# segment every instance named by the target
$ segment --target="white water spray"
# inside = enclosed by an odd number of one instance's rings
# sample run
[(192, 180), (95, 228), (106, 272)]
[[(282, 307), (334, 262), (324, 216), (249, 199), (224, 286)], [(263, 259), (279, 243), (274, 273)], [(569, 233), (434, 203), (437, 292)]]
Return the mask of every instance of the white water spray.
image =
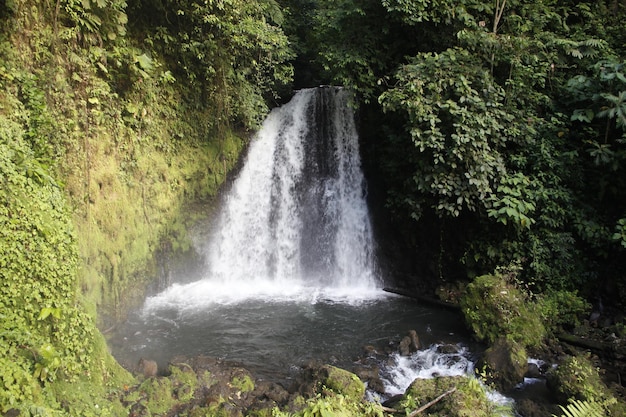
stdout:
[(457, 351), (450, 353), (441, 352), (438, 345), (433, 345), (428, 348), (417, 352), (407, 357), (396, 354), (392, 354), (387, 364), (383, 368), (381, 372), (381, 378), (385, 384), (386, 392), (391, 395), (402, 394), (416, 378), (426, 379), (438, 376), (462, 376), (469, 375), (473, 370), (473, 364), (468, 358), (468, 353), (465, 347), (459, 346)]
[(189, 308), (236, 302), (254, 298), (291, 301), (301, 299), (314, 302), (318, 299), (351, 301), (380, 297), (375, 270), (372, 233), (365, 197), (365, 183), (360, 164), (358, 140), (349, 93), (342, 89), (327, 87), (299, 91), (288, 104), (271, 112), (251, 144), (245, 163), (223, 205), (216, 229), (208, 245), (206, 278), (195, 283), (174, 286), (147, 301), (146, 309), (162, 307)]

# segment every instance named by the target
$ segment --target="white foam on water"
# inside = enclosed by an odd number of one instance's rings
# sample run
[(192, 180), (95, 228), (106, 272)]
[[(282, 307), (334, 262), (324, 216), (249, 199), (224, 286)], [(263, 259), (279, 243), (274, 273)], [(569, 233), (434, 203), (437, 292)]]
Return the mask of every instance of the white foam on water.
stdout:
[(470, 374), (473, 370), (474, 366), (473, 362), (467, 358), (468, 354), (466, 347), (459, 346), (457, 353), (443, 353), (440, 349), (440, 345), (433, 345), (428, 348), (418, 351), (408, 356), (402, 356), (394, 353), (391, 357), (391, 365), (381, 371), (381, 378), (384, 384), (386, 393), (392, 395), (402, 394), (414, 380), (420, 378), (422, 379), (433, 378), (437, 376), (461, 376)]
[[(386, 394), (391, 397), (399, 394), (403, 394), (415, 379), (429, 379), (439, 377), (462, 376), (474, 379), (474, 363), (469, 359), (470, 353), (465, 346), (458, 345), (452, 349), (442, 349), (442, 345), (435, 344), (426, 349), (420, 350), (408, 356), (402, 356), (398, 354), (391, 355), (390, 360), (381, 370), (381, 379), (384, 385)], [(514, 403), (512, 399), (488, 387), (478, 380), (485, 393), (488, 400), (497, 405), (508, 406)]]
[(334, 303), (344, 303), (354, 305), (364, 302), (381, 299), (390, 295), (380, 289), (368, 287), (310, 287), (303, 284), (290, 281), (264, 280), (220, 282), (206, 279), (183, 285), (175, 284), (159, 294), (148, 298), (144, 305), (144, 314), (152, 314), (162, 310), (176, 310), (182, 313), (205, 310), (213, 307), (262, 300), (273, 303), (293, 303), (314, 304), (319, 302)]

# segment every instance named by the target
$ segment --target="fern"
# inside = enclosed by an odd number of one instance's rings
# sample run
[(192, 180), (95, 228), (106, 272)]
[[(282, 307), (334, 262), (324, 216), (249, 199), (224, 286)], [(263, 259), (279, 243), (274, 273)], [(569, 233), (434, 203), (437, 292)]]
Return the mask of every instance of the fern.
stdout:
[[(592, 402), (587, 401), (573, 400), (567, 407), (559, 406), (563, 412), (562, 417), (603, 417), (605, 416), (603, 408), (600, 403), (591, 401)], [(553, 417), (559, 417), (553, 414)]]

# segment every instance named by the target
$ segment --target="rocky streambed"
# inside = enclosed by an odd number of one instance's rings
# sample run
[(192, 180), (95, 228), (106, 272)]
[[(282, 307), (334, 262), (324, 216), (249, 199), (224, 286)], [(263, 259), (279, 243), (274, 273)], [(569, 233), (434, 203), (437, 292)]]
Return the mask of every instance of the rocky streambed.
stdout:
[(334, 411), (346, 415), (382, 415), (376, 413), (405, 415), (406, 407), (417, 409), (447, 393), (430, 407), (431, 411), (452, 410), (456, 413), (470, 408), (476, 412), (483, 410), (486, 415), (497, 407), (505, 407), (511, 402), (486, 387), (472, 376), (473, 361), (465, 346), (452, 344), (436, 344), (425, 347), (421, 346), (417, 333), (413, 330), (399, 341), (391, 341), (377, 346), (365, 345), (362, 352), (346, 370), (330, 364), (311, 361), (277, 381), (259, 377), (241, 364), (208, 356), (179, 356), (172, 359), (166, 369), (157, 369), (156, 361), (144, 360), (134, 369), (140, 382), (120, 393), (123, 403), (128, 407), (130, 416), (199, 416), (288, 415), (301, 413), (316, 407), (345, 407)]
[[(417, 332), (412, 330), (399, 340), (390, 340), (381, 344), (364, 346), (360, 355), (349, 365), (337, 366), (312, 360), (276, 379), (257, 375), (241, 363), (203, 355), (173, 357), (166, 367), (158, 368), (156, 362), (145, 359), (133, 369), (137, 376), (138, 383), (118, 393), (130, 416), (269, 416), (322, 415), (320, 410), (325, 407), (338, 415), (406, 415), (426, 407), (422, 411), (423, 415), (472, 416), (511, 415), (527, 417), (562, 415), (557, 403), (568, 378), (554, 371), (557, 364), (542, 360), (528, 360), (522, 381), (502, 395), (484, 384), (485, 377), (475, 365), (485, 360), (481, 352), (472, 354), (461, 344), (434, 344), (422, 346)], [(574, 346), (557, 344), (543, 353), (559, 362), (562, 369), (579, 365), (575, 355), (581, 355)], [(499, 386), (503, 392), (507, 387)]]

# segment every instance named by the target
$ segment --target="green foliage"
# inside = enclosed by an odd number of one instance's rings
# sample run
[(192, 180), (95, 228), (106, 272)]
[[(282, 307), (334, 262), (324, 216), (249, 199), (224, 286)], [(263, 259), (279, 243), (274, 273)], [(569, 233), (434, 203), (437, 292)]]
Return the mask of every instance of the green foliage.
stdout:
[(466, 320), (478, 338), (492, 344), (502, 336), (525, 347), (537, 347), (542, 345), (546, 332), (538, 306), (528, 298), (526, 294), (515, 286), (514, 280), (516, 276), (516, 271), (505, 273), (497, 270), (495, 274), (479, 276), (467, 286), (466, 292), (461, 299), (461, 307)]
[(350, 88), (366, 101), (375, 100), (379, 89), (377, 82), (385, 73), (391, 69), (389, 59), (393, 60), (394, 46), (388, 34), (393, 27), (379, 2), (356, 0), (338, 2), (330, 0), (315, 1), (315, 11), (310, 18), (317, 30), (309, 36), (314, 39), (312, 42), (316, 50), (313, 60), (320, 68), (321, 82), (340, 85)]
[(621, 246), (625, 248), (626, 248), (626, 218), (621, 218), (623, 219), (619, 219), (615, 227), (615, 232), (613, 235), (613, 239), (620, 242)]
[(623, 405), (619, 403), (606, 385), (602, 382), (598, 368), (595, 367), (588, 356), (578, 355), (580, 356), (568, 356), (554, 369), (549, 372), (548, 377), (549, 386), (556, 392), (561, 401), (579, 401), (593, 403), (600, 406), (604, 413), (610, 415), (623, 415)]
[(413, 196), (430, 195), (434, 196), (433, 209), (439, 213), (457, 217), (464, 207), (472, 211), (487, 204), (505, 171), (502, 157), (499, 151), (507, 140), (507, 124), (512, 121), (503, 108), (504, 92), (493, 83), (487, 71), (477, 64), (466, 50), (451, 49), (439, 54), (420, 54), (411, 63), (402, 67), (397, 76), (400, 85), (383, 93), (380, 99), (384, 109), (389, 112), (400, 111), (407, 113), (407, 129), (420, 156), (419, 170), (411, 175), (416, 187)]
[(572, 104), (576, 107), (571, 114), (571, 120), (575, 125), (582, 124), (589, 127), (582, 139), (586, 152), (595, 166), (607, 166), (611, 172), (619, 169), (619, 163), (625, 156), (623, 147), (624, 135), (626, 135), (626, 76), (623, 69), (625, 63), (614, 60), (603, 59), (590, 65), (585, 74), (579, 74), (569, 79), (564, 90)]
[(543, 293), (539, 298), (538, 303), (545, 326), (552, 331), (556, 331), (562, 328), (572, 328), (580, 324), (581, 317), (588, 317), (591, 307), (589, 303), (579, 296), (576, 292), (564, 290), (558, 291), (554, 290), (550, 290)]
[(517, 173), (516, 175), (502, 178), (500, 183), (497, 188), (498, 196), (493, 196), (490, 198), (492, 205), (487, 211), (489, 217), (493, 217), (498, 221), (505, 225), (512, 223), (522, 228), (529, 228), (536, 221), (532, 218), (528, 217), (536, 208), (535, 202), (530, 201), (526, 201), (524, 197), (529, 194), (528, 187), (530, 180), (521, 173)]
[(102, 43), (103, 39), (111, 41), (115, 40), (119, 36), (124, 36), (126, 33), (126, 26), (128, 19), (125, 10), (127, 4), (126, 0), (59, 0), (60, 5), (65, 13), (65, 17), (79, 29), (82, 38), (88, 40), (90, 44)]
[(303, 19), (313, 16), (316, 29), (299, 45), (320, 51), (314, 60), (322, 80), (351, 86), (366, 103), (366, 118), (378, 121), (364, 129), (364, 152), (372, 158), (376, 176), (389, 197), (387, 204), (407, 242), (421, 242), (414, 235), (431, 229), (418, 221), (440, 217), (440, 224), (433, 227), (444, 231), (441, 250), (451, 264), (461, 258), (470, 275), (487, 273), (497, 266), (521, 259), (525, 266), (523, 278), (536, 290), (591, 290), (591, 277), (601, 277), (602, 282), (624, 281), (615, 271), (623, 269), (620, 221), (626, 196), (623, 178), (625, 109), (623, 58), (625, 37), (618, 31), (626, 11), (622, 4), (530, 2), (512, 1), (501, 2), (461, 1), (352, 0), (339, 2), (315, 1)]
[(0, 344), (2, 351), (0, 410), (4, 412), (12, 408), (26, 410), (39, 404), (55, 404), (47, 399), (54, 384), (64, 381), (75, 381), (99, 367), (94, 358), (94, 340), (96, 329), (92, 318), (83, 312), (76, 292), (78, 255), (75, 236), (71, 225), (70, 216), (62, 191), (29, 147), (19, 126), (0, 115), (0, 169), (4, 183), (0, 195), (0, 275), (3, 285), (0, 290), (0, 305), (2, 309), (0, 325)]
[(499, 406), (488, 399), (485, 388), (476, 378), (468, 377), (441, 377), (430, 379), (416, 379), (406, 390), (400, 403), (403, 410), (408, 414), (445, 393), (454, 390), (432, 406), (425, 410), (425, 415), (443, 415), (453, 417), (463, 417), (478, 416), (482, 417), (509, 416), (513, 415), (510, 407)]
[(440, 23), (453, 17), (455, 10), (454, 11), (455, 2), (443, 0), (433, 1), (390, 0), (383, 0), (382, 2), (388, 12), (399, 14), (404, 22), (410, 25), (413, 25), (428, 21)]
[[(574, 400), (566, 406), (568, 407), (559, 406), (563, 412), (562, 417), (604, 417), (604, 409), (599, 403), (586, 401)], [(557, 417), (557, 416), (553, 414), (553, 417)]]
[(232, 382), (232, 385), (243, 393), (253, 391), (255, 386), (254, 382), (249, 375), (245, 375), (242, 377), (235, 377)]
[(352, 398), (339, 394), (326, 395), (318, 394), (317, 396), (306, 401), (303, 409), (295, 413), (290, 413), (277, 409), (273, 409), (272, 414), (273, 417), (350, 417), (354, 416), (373, 417), (383, 417), (384, 414), (379, 404), (362, 401), (356, 401)]
[(274, 0), (251, 2), (240, 0), (230, 0), (215, 2), (191, 2), (180, 0), (165, 0), (158, 2), (137, 2), (130, 11), (134, 19), (143, 23), (150, 32), (144, 43), (163, 54), (173, 69), (176, 79), (184, 80), (190, 85), (186, 95), (197, 104), (214, 107), (213, 123), (218, 131), (231, 122), (243, 123), (247, 127), (255, 127), (267, 111), (266, 99), (276, 99), (278, 90), (290, 82), (293, 75), (292, 68), (287, 61), (293, 57), (286, 38), (280, 27), (283, 18), (281, 9)]
[[(206, 121), (212, 115), (204, 105), (192, 108), (181, 97), (182, 88), (156, 52), (131, 46), (124, 29), (126, 1), (65, 1), (55, 2), (20, 2), (0, 23), (0, 275), (0, 414), (14, 408), (26, 415), (39, 413), (88, 416), (128, 414), (126, 409), (108, 395), (130, 379), (112, 358), (94, 324), (96, 303), (101, 313), (118, 314), (144, 284), (139, 277), (148, 266), (153, 252), (164, 240), (172, 221), (181, 231), (183, 204), (190, 199), (213, 196), (243, 147), (241, 138), (226, 129), (213, 141)], [(194, 391), (185, 385), (178, 388), (180, 396), (188, 398)], [(178, 232), (173, 238), (179, 245), (187, 237)]]

